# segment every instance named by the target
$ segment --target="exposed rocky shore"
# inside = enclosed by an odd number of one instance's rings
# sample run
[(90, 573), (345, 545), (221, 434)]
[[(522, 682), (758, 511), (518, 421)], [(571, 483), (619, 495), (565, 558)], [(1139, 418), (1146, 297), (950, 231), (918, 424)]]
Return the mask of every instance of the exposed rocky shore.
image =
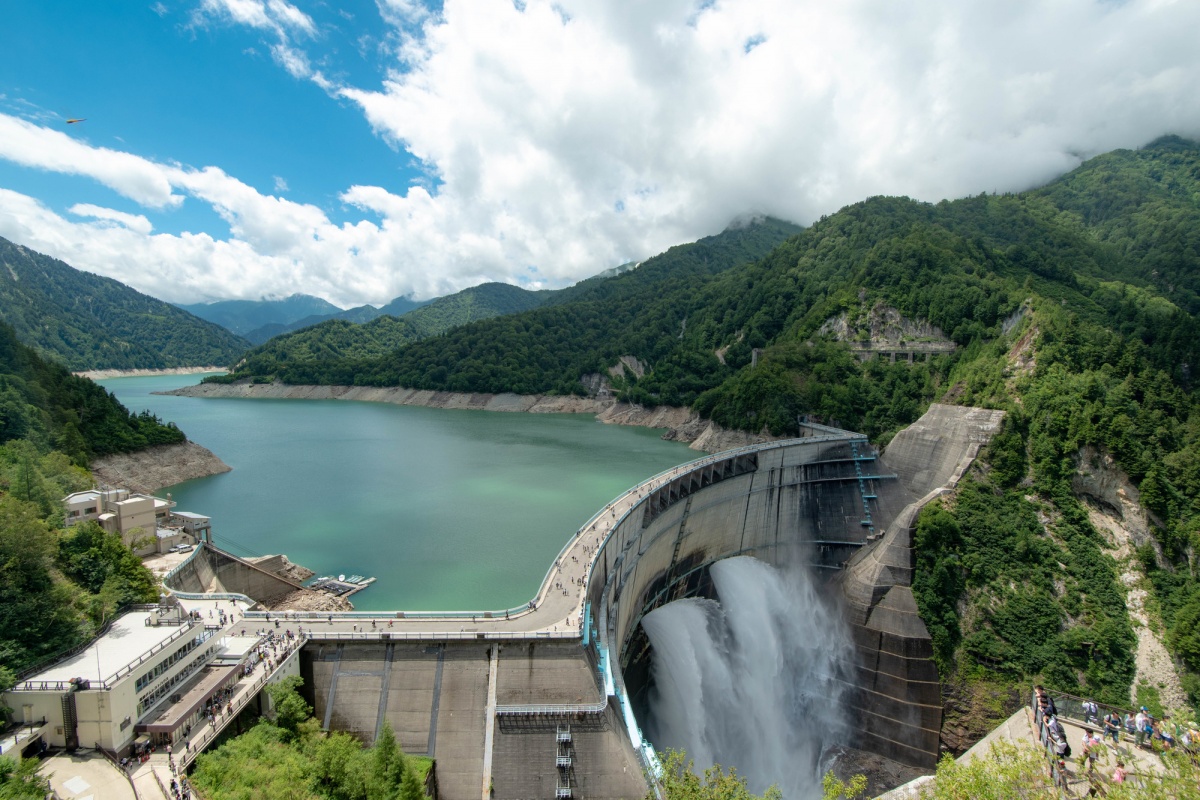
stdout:
[(134, 377), (180, 375), (186, 375), (208, 373), (224, 373), (228, 371), (225, 367), (212, 366), (205, 367), (180, 367), (176, 368), (120, 370), (116, 369), (75, 372), (74, 375), (94, 380), (102, 380), (121, 377)]
[(96, 479), (102, 484), (124, 487), (136, 492), (150, 493), (183, 481), (231, 471), (231, 468), (209, 450), (191, 441), (179, 444), (161, 445), (135, 452), (106, 456), (93, 461), (91, 469)]
[(392, 387), (324, 386), (242, 383), (230, 384), (209, 383), (179, 388), (162, 394), (197, 397), (332, 400), (346, 400), (451, 409), (465, 409), (504, 412), (547, 413), (591, 413), (604, 423), (666, 429), (662, 438), (690, 444), (692, 449), (707, 452), (715, 452), (745, 445), (770, 441), (780, 437), (724, 429), (687, 408), (663, 407), (649, 408), (608, 399), (568, 396), (467, 393), (442, 392)]

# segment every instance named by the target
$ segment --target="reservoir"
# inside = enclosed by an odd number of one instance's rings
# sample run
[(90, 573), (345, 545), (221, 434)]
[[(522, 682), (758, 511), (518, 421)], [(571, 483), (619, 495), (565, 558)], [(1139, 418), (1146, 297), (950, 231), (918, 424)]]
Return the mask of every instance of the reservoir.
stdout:
[(198, 382), (200, 375), (121, 378), (99, 381), (135, 414), (145, 409), (179, 426), (189, 439), (213, 451), (234, 471), (167, 487), (178, 509), (211, 516), (214, 544), (242, 556), (280, 553), (320, 574), (377, 576), (377, 583), (352, 597), (358, 610), (506, 609), (530, 600), (559, 549), (590, 516), (627, 488), (666, 469), (701, 456), (680, 443), (662, 441), (658, 430), (601, 424), (590, 415), (506, 413), (438, 409), (345, 401), (206, 399), (151, 394)]

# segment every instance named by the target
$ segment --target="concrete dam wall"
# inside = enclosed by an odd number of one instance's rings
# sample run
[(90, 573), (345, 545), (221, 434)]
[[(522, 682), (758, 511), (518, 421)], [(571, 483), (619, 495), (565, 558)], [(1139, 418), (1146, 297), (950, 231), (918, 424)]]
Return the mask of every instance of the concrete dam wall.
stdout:
[[(777, 566), (801, 564), (825, 576), (824, 591), (842, 598), (854, 644), (854, 662), (846, 680), (859, 749), (930, 770), (936, 763), (941, 716), (940, 690), (928, 635), (912, 597), (911, 531), (920, 508), (961, 475), (1001, 421), (1001, 413), (937, 405), (879, 454), (860, 434), (809, 425), (803, 438), (725, 451), (676, 468), (634, 487), (597, 513), (565, 545), (528, 608), (457, 613), (351, 614), (292, 614), (309, 638), (301, 657), (305, 691), (325, 726), (353, 732), (369, 743), (389, 721), (407, 750), (436, 757), (441, 798), (478, 798), (486, 786), (494, 798), (644, 796), (643, 769), (654, 761), (654, 747), (644, 739), (633, 696), (645, 682), (644, 663), (648, 643), (640, 622), (651, 611), (677, 598), (712, 594), (710, 567), (719, 560), (745, 554)], [(293, 585), (244, 561), (206, 548), (180, 567), (170, 584), (186, 591), (236, 591), (258, 599)]]
[(799, 562), (834, 573), (847, 564), (853, 568), (832, 583), (845, 597), (857, 654), (851, 707), (863, 734), (858, 747), (910, 765), (931, 769), (936, 763), (941, 717), (940, 689), (928, 635), (911, 594), (911, 529), (921, 506), (961, 474), (1002, 419), (1000, 412), (935, 405), (923, 419), (898, 436), (880, 457), (861, 435), (814, 426), (809, 437), (721, 453), (699, 462), (667, 484), (646, 493), (617, 522), (596, 555), (587, 595), (595, 626), (586, 637), (592, 658), (599, 664), (626, 719), (631, 739), (647, 762), (652, 754), (641, 733), (631, 694), (645, 678), (639, 663), (648, 644), (638, 625), (645, 614), (674, 599), (708, 593), (707, 568), (718, 560), (746, 554), (780, 567)]

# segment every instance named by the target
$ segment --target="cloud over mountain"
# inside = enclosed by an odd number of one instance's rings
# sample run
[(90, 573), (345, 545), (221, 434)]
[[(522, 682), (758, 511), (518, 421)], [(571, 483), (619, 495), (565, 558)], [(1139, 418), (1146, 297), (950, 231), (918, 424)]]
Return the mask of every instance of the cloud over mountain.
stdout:
[[(331, 63), (324, 30), (300, 7), (277, 0), (204, 0), (197, 13), (209, 22), (254, 31), (288, 73), (319, 85), (333, 103), (357, 110), (379, 135), (421, 162), (430, 180), (400, 193), (365, 184), (330, 187), (352, 218), (336, 223), (318, 206), (271, 196), (213, 165), (190, 167), (90, 145), (24, 119), (0, 115), (0, 156), (25, 167), (92, 178), (141, 206), (145, 216), (105, 212), (89, 203), (84, 220), (69, 219), (29, 196), (0, 191), (0, 234), (169, 299), (285, 295), (300, 289), (344, 305), (446, 293), (486, 279), (555, 286), (717, 230), (742, 212), (766, 213), (804, 223), (871, 194), (904, 194), (927, 200), (1025, 188), (1072, 168), (1087, 156), (1118, 147), (1136, 147), (1163, 133), (1200, 136), (1200, 49), (1194, 47), (1200, 4), (1162, 0), (1062, 0), (1051, 4), (1006, 0), (898, 4), (875, 0), (832, 3), (761, 0), (738, 2), (466, 2), (447, 0), (438, 13), (403, 0), (382, 4), (381, 22), (395, 58), (376, 85), (352, 85), (310, 65)], [(229, 230), (151, 233), (155, 215), (192, 201), (214, 208)]]

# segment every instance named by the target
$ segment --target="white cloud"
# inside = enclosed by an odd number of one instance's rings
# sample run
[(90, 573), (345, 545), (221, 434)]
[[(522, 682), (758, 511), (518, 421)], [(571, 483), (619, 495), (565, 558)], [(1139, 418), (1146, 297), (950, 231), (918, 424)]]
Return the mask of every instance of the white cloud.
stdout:
[(75, 204), (68, 210), (74, 215), (93, 218), (118, 224), (132, 231), (145, 235), (152, 231), (152, 224), (145, 216), (126, 213), (92, 204)]
[(379, 87), (339, 86), (311, 65), (328, 63), (306, 52), (321, 36), (311, 16), (281, 0), (202, 0), (200, 18), (258, 29), (281, 67), (355, 104), (378, 133), (423, 162), (435, 181), (397, 194), (372, 185), (334, 188), (353, 219), (337, 225), (318, 207), (265, 194), (212, 165), (197, 170), (85, 144), (59, 131), (0, 115), (0, 157), (34, 168), (89, 176), (149, 209), (169, 209), (188, 197), (211, 206), (229, 226), (228, 236), (151, 234), (148, 218), (93, 215), (87, 221), (68, 221), (31, 197), (0, 191), (0, 234), (172, 300), (313, 293), (344, 305), (447, 293), (484, 280), (566, 282), (716, 231), (737, 215), (758, 211), (804, 222), (873, 194), (905, 194), (927, 200), (1033, 186), (1104, 150), (1140, 145), (1165, 132), (1200, 137), (1200, 49), (1194, 46), (1200, 2), (1084, 0), (891, 3), (886, 0), (742, 0), (738, 2), (533, 0), (524, 3), (447, 1), (436, 15), (410, 0), (378, 0), (401, 54)]
[(312, 38), (319, 32), (313, 19), (298, 8), (282, 0), (202, 0), (193, 18), (195, 24), (203, 25), (210, 20), (216, 20), (227, 24), (242, 25), (271, 34), (274, 41), (269, 47), (274, 60), (294, 77), (303, 79), (313, 77), (306, 55), (294, 45), (295, 38)]
[(179, 205), (183, 198), (174, 194), (162, 168), (137, 156), (105, 148), (93, 147), (63, 132), (37, 125), (10, 115), (0, 114), (0, 156), (26, 167), (93, 178), (126, 197), (152, 209)]
[(261, 30), (270, 31), (281, 37), (296, 33), (313, 36), (317, 29), (311, 17), (283, 0), (203, 0), (198, 10), (201, 17), (213, 18), (230, 23), (244, 25)]
[(286, 180), (280, 176), (274, 176), (274, 183), (275, 191), (280, 193), (289, 191), (289, 186)]

